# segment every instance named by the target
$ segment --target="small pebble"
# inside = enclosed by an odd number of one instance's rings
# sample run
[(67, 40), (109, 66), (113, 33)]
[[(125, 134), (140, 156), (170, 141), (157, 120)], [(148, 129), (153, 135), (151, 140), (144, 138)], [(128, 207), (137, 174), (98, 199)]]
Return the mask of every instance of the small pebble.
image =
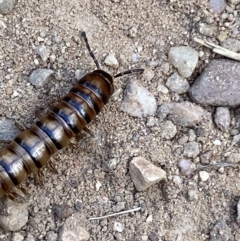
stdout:
[(197, 142), (193, 141), (186, 143), (184, 147), (184, 151), (183, 155), (190, 158), (194, 158), (198, 155), (200, 151), (199, 148), (199, 144)]
[(186, 46), (182, 46), (178, 47), (172, 47), (169, 52), (168, 55), (169, 60), (172, 65), (177, 69), (179, 73), (182, 77), (187, 78), (191, 76), (198, 62), (198, 52), (194, 49), (190, 47)]
[(104, 63), (109, 66), (116, 69), (119, 67), (119, 63), (115, 56), (112, 54), (108, 54), (106, 58), (105, 59)]
[(211, 24), (203, 23), (199, 23), (198, 25), (198, 29), (200, 33), (206, 36), (210, 36), (208, 37), (214, 36), (217, 31), (217, 26)]
[(210, 0), (210, 4), (209, 2), (210, 7), (213, 11), (214, 12), (218, 14), (219, 14), (224, 11), (224, 8), (225, 10), (227, 4), (225, 0)]
[(122, 223), (118, 222), (114, 222), (114, 230), (121, 233), (121, 231), (122, 233), (124, 229), (124, 225)]
[(189, 129), (188, 134), (189, 142), (194, 141), (196, 139), (196, 135), (193, 129)]
[(14, 5), (15, 7), (16, 1), (14, 0), (0, 0), (0, 14), (7, 14), (13, 11)]
[(166, 86), (173, 91), (179, 94), (181, 94), (185, 93), (189, 90), (190, 86), (187, 80), (183, 78), (180, 76), (176, 73), (176, 72), (172, 74), (168, 79), (166, 83)]
[(153, 219), (152, 215), (149, 215), (146, 220), (146, 222), (152, 222), (153, 220)]
[(198, 200), (198, 196), (196, 190), (188, 190), (188, 197), (189, 201), (191, 201)]
[(193, 172), (194, 172), (196, 168), (196, 164), (195, 164), (189, 160), (185, 159), (182, 159), (178, 161), (178, 166), (182, 175), (185, 176), (187, 176), (193, 174)]
[(159, 167), (156, 166), (142, 157), (136, 157), (130, 162), (130, 166), (129, 169), (131, 178), (135, 186), (138, 191), (143, 191), (145, 190), (154, 184), (159, 182), (164, 179), (166, 179), (166, 172)]
[(209, 173), (205, 171), (199, 171), (199, 176), (201, 181), (206, 182), (209, 178)]
[(161, 123), (159, 124), (161, 125), (159, 125), (161, 129), (160, 135), (162, 139), (163, 138), (169, 140), (173, 138), (176, 134), (177, 133), (177, 129), (175, 125), (170, 121), (166, 121)]
[(37, 88), (43, 87), (49, 80), (50, 78), (54, 73), (54, 71), (50, 69), (36, 69), (38, 70), (34, 70), (31, 74), (29, 78), (29, 81)]
[(221, 145), (221, 141), (219, 140), (214, 140), (213, 143), (214, 145), (219, 146)]
[(13, 236), (12, 241), (23, 241), (24, 240), (24, 236), (20, 233), (17, 233), (17, 232), (13, 234)]
[(182, 180), (180, 176), (176, 175), (174, 175), (172, 181), (173, 179), (173, 183), (178, 186), (180, 186), (182, 184)]
[(160, 93), (167, 94), (169, 92), (168, 87), (167, 89), (164, 85), (160, 84), (159, 84), (157, 88), (157, 91), (162, 92)]
[(148, 82), (152, 80), (155, 74), (154, 71), (150, 70), (146, 70), (148, 71), (144, 71), (143, 76), (144, 80)]
[(41, 46), (39, 46), (35, 48), (35, 49), (37, 53), (41, 58), (44, 62), (46, 62), (50, 55), (50, 53), (49, 49), (48, 49), (43, 45)]
[(216, 112), (214, 116), (214, 120), (216, 124), (221, 131), (225, 131), (229, 128), (230, 124), (230, 113), (229, 108), (225, 107), (218, 107), (216, 110)]

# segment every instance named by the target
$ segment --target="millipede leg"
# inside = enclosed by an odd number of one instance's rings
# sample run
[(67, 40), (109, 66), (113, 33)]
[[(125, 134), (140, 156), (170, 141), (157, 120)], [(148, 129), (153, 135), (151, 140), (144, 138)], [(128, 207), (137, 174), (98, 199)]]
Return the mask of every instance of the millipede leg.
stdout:
[(42, 170), (39, 169), (38, 171), (34, 173), (34, 177), (35, 183), (36, 184), (43, 186), (43, 174)]
[(50, 160), (49, 164), (49, 168), (52, 173), (58, 174), (58, 172), (54, 165), (53, 164), (52, 160)]
[(10, 144), (12, 142), (9, 140), (4, 140), (0, 139), (0, 143), (6, 144)]
[(42, 116), (41, 111), (37, 110), (35, 110), (35, 115), (39, 120)]
[(25, 131), (26, 129), (24, 126), (17, 122), (15, 122), (15, 126), (21, 131)]
[(94, 136), (93, 132), (89, 129), (90, 128), (85, 127), (84, 126), (83, 131), (84, 131), (91, 135), (93, 138)]
[(15, 202), (22, 203), (28, 202), (27, 201), (26, 197), (24, 197), (13, 191), (10, 191), (12, 192), (6, 193), (6, 196), (10, 199)]
[(21, 190), (21, 191), (26, 197), (27, 193), (27, 190), (23, 187), (20, 185), (16, 187), (20, 190)]

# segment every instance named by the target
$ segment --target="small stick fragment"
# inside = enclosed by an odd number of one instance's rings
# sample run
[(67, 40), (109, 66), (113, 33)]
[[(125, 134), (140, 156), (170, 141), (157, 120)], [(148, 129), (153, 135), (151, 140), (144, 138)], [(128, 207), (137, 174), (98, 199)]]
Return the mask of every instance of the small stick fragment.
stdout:
[(209, 168), (213, 168), (215, 169), (223, 167), (232, 167), (234, 168), (240, 165), (226, 162), (220, 162), (222, 163), (210, 164), (205, 166), (201, 166), (196, 169), (196, 171), (198, 171)]
[(211, 49), (212, 49), (212, 51), (216, 53), (232, 59), (240, 61), (240, 54), (229, 50), (220, 46), (215, 44), (208, 41), (205, 41), (196, 37), (192, 39), (194, 40), (194, 41), (202, 45)]
[(111, 217), (119, 215), (128, 213), (141, 210), (141, 207), (137, 207), (139, 208), (129, 209), (131, 210), (126, 210), (121, 212), (110, 214), (104, 216), (96, 217), (92, 217), (88, 219), (90, 220), (98, 220)]

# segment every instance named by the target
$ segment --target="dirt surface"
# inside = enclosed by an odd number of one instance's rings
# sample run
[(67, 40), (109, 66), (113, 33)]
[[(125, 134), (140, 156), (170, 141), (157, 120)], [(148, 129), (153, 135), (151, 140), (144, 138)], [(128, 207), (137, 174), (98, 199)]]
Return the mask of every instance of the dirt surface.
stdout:
[[(35, 186), (32, 176), (27, 179), (26, 186), (30, 195), (29, 206), (29, 222), (19, 232), (25, 237), (31, 233), (36, 240), (49, 240), (49, 232), (58, 233), (65, 220), (54, 219), (52, 210), (55, 205), (67, 204), (71, 207), (81, 206), (80, 211), (86, 218), (82, 225), (90, 232), (90, 240), (110, 241), (115, 240), (138, 241), (145, 240), (180, 241), (197, 241), (210, 240), (210, 233), (217, 220), (224, 220), (230, 227), (236, 227), (236, 208), (240, 191), (240, 177), (238, 169), (226, 168), (222, 174), (216, 170), (209, 170), (210, 178), (207, 182), (200, 182), (197, 171), (193, 176), (184, 177), (179, 174), (177, 163), (181, 155), (175, 154), (173, 150), (179, 138), (188, 133), (188, 128), (178, 127), (178, 135), (172, 140), (164, 140), (159, 137), (158, 128), (146, 126), (147, 118), (134, 118), (120, 111), (124, 88), (130, 79), (139, 79), (142, 83), (156, 98), (159, 105), (165, 102), (189, 100), (188, 95), (178, 95), (171, 92), (165, 95), (157, 91), (158, 84), (164, 84), (174, 68), (168, 62), (167, 53), (172, 46), (190, 45), (199, 51), (203, 49), (193, 42), (192, 37), (197, 33), (196, 26), (199, 21), (213, 23), (221, 29), (223, 25), (219, 17), (209, 12), (207, 1), (132, 1), (128, 0), (78, 1), (32, 1), (20, 0), (11, 14), (0, 16), (7, 29), (0, 29), (0, 116), (18, 121), (29, 127), (36, 119), (35, 110), (44, 112), (57, 96), (58, 89), (62, 97), (76, 81), (75, 72), (78, 68), (83, 74), (96, 68), (79, 34), (82, 30), (86, 31), (91, 46), (103, 69), (113, 73), (136, 67), (141, 67), (147, 70), (154, 70), (154, 79), (146, 82), (142, 76), (132, 76), (117, 79), (115, 85), (118, 94), (89, 126), (95, 136), (94, 138), (86, 134), (83, 140), (75, 141), (77, 148), (68, 147), (55, 156), (56, 168), (60, 174), (54, 175), (44, 168), (44, 186)], [(136, 192), (128, 172), (129, 162), (135, 156), (142, 156), (167, 172), (167, 182), (156, 184), (143, 192)], [(204, 129), (204, 136), (199, 141), (202, 153), (211, 150), (213, 159), (217, 162), (223, 161), (225, 151), (230, 144), (231, 138), (229, 131), (223, 133), (214, 126), (211, 115), (214, 109), (208, 108), (209, 114), (199, 126)], [(50, 68), (57, 72), (57, 79), (52, 79), (44, 88), (36, 89), (28, 81), (30, 73), (35, 69), (44, 67)], [(86, 221), (90, 216), (98, 216), (142, 206), (142, 211), (116, 217), (102, 221)], [(34, 49), (42, 40), (50, 50), (51, 54), (57, 56), (54, 62), (43, 62)], [(189, 78), (190, 84), (209, 60), (215, 57), (210, 51), (204, 48), (205, 56), (200, 60), (196, 72)], [(104, 65), (104, 58), (109, 53), (114, 53), (120, 64), (118, 71), (111, 69)], [(196, 191), (198, 198), (192, 202), (188, 200), (187, 193), (190, 189)], [(106, 164), (115, 157), (118, 166), (111, 171)], [(120, 222), (124, 227), (123, 232), (114, 231), (114, 221)], [(181, 176), (183, 183), (178, 186), (172, 182), (173, 175)], [(11, 240), (12, 234), (1, 232), (2, 241)], [(217, 138), (223, 143), (219, 146), (212, 144)], [(232, 228), (232, 234), (239, 241), (236, 230)], [(139, 54), (139, 61), (134, 63), (132, 58)], [(100, 189), (96, 190), (97, 182), (101, 183)], [(147, 219), (152, 214), (152, 221)], [(230, 28), (224, 30), (230, 33)], [(235, 152), (239, 152), (236, 146)], [(200, 161), (196, 157), (195, 162)]]

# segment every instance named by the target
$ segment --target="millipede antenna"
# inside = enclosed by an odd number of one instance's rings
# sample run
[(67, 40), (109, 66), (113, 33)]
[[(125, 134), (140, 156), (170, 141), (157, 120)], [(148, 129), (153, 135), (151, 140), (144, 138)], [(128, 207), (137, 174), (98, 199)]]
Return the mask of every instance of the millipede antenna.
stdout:
[(140, 68), (139, 69), (135, 69), (129, 70), (119, 73), (114, 76), (114, 78), (117, 78), (124, 75), (136, 73), (142, 74), (144, 71), (144, 69)]
[(97, 69), (100, 69), (100, 67), (99, 63), (96, 58), (89, 45), (87, 37), (85, 32), (82, 32), (81, 35), (83, 38), (85, 42), (87, 48), (90, 55), (94, 61), (95, 65), (96, 65)]

